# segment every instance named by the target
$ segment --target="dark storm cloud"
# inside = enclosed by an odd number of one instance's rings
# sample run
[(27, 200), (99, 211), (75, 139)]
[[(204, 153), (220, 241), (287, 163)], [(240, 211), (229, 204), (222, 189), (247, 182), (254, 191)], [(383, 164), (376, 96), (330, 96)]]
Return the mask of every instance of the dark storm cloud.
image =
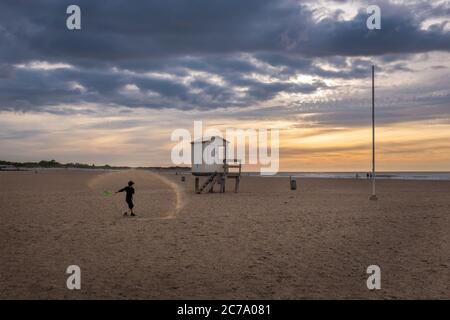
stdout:
[[(292, 75), (310, 75), (321, 78), (355, 79), (367, 77), (369, 61), (356, 59), (350, 63), (345, 57), (380, 55), (386, 65), (411, 54), (437, 50), (450, 51), (450, 35), (438, 24), (428, 30), (421, 30), (421, 22), (426, 18), (442, 16), (449, 9), (424, 3), (401, 5), (382, 1), (382, 31), (371, 31), (366, 28), (367, 15), (363, 9), (350, 21), (328, 18), (316, 22), (306, 2), (262, 0), (208, 0), (96, 1), (89, 0), (75, 1), (48, 0), (36, 1), (6, 0), (0, 4), (0, 109), (27, 110), (44, 109), (61, 104), (93, 103), (134, 107), (192, 109), (208, 109), (224, 107), (244, 107), (271, 99), (281, 92), (308, 94), (327, 87), (321, 80), (305, 85), (285, 81)], [(79, 4), (82, 10), (82, 31), (70, 31), (65, 28), (66, 9), (69, 4)], [(32, 61), (46, 61), (52, 63), (66, 63), (72, 65), (72, 69), (42, 70), (18, 69), (14, 65), (28, 63)], [(385, 67), (408, 72), (408, 67), (400, 63)], [(326, 61), (340, 71), (331, 71), (322, 67), (319, 61)], [(201, 72), (186, 83), (179, 78), (190, 76), (194, 72)], [(271, 83), (260, 81), (262, 75), (272, 77)], [(138, 91), (127, 92), (126, 85), (138, 87)], [(163, 78), (146, 73), (162, 73), (171, 76)], [(222, 81), (211, 81), (215, 75)], [(342, 12), (335, 12), (336, 19)]]
[(86, 102), (133, 107), (191, 109), (195, 108), (204, 109), (231, 106), (243, 106), (263, 100), (267, 100), (280, 92), (292, 92), (311, 93), (321, 87), (326, 87), (325, 83), (318, 81), (312, 84), (299, 85), (291, 83), (264, 83), (251, 79), (247, 79), (238, 76), (229, 83), (233, 85), (247, 88), (238, 95), (233, 89), (204, 80), (195, 80), (188, 84), (183, 83), (175, 79), (163, 79), (153, 76), (137, 74), (116, 74), (101, 70), (91, 70), (63, 69), (42, 71), (21, 69), (15, 71), (13, 80), (0, 78), (0, 85), (3, 89), (2, 99), (6, 109), (13, 109), (25, 111), (35, 108), (63, 104), (76, 104)]
[[(349, 55), (354, 56), (393, 53), (408, 53), (450, 49), (450, 36), (441, 30), (424, 31), (420, 29), (421, 21), (413, 11), (415, 7), (382, 3), (383, 23), (381, 32), (373, 32), (366, 28), (367, 13), (362, 9), (352, 21), (340, 21), (333, 19), (326, 19), (316, 22), (311, 18), (311, 12), (306, 6), (292, 1), (252, 0), (207, 0), (166, 0), (138, 1), (110, 0), (106, 3), (101, 1), (76, 1), (82, 9), (82, 32), (71, 32), (65, 28), (65, 8), (74, 1), (26, 1), (8, 0), (1, 3), (2, 38), (14, 49), (21, 48), (29, 50), (2, 50), (2, 58), (18, 61), (32, 58), (59, 60), (63, 59), (73, 64), (90, 64), (94, 61), (101, 64), (115, 63), (129, 59), (145, 60), (170, 56), (217, 54), (240, 52), (277, 52), (288, 51), (315, 56)], [(433, 10), (425, 11), (423, 19), (438, 14)]]
[(437, 27), (426, 30), (421, 29), (421, 24), (424, 19), (434, 17), (434, 13), (430, 12), (419, 19), (415, 12), (416, 8), (411, 5), (395, 5), (383, 0), (380, 4), (382, 15), (382, 30), (376, 31), (368, 30), (366, 26), (367, 14), (362, 8), (351, 21), (338, 21), (327, 18), (315, 24), (310, 22), (307, 30), (291, 31), (287, 35), (286, 43), (293, 45), (293, 51), (312, 56), (328, 56), (332, 55), (355, 56), (363, 56), (393, 54), (418, 53), (437, 50), (450, 51), (450, 34)]

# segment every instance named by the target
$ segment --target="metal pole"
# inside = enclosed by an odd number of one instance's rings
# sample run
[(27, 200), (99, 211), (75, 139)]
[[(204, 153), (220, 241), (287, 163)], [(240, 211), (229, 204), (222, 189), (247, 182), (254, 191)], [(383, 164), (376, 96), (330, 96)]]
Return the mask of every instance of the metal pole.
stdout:
[(375, 184), (376, 177), (375, 156), (375, 67), (376, 66), (372, 65), (372, 196), (371, 194), (370, 200), (377, 200)]

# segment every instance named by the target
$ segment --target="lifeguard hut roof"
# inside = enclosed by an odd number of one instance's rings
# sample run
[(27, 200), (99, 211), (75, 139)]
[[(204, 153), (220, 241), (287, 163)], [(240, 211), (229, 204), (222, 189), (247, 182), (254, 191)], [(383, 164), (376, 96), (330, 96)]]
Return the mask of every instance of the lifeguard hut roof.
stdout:
[(213, 141), (217, 139), (217, 140), (221, 140), (227, 143), (230, 143), (227, 140), (219, 136), (213, 136), (209, 137), (205, 137), (198, 139), (195, 140), (191, 142), (191, 144), (198, 143), (204, 143)]

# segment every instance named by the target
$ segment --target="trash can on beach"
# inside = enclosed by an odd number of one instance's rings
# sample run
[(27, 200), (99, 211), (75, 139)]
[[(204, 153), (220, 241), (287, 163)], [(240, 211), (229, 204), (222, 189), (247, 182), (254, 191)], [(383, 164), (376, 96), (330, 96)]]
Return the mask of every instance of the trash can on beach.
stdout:
[(296, 190), (297, 188), (296, 179), (291, 177), (290, 178), (290, 189), (292, 190)]

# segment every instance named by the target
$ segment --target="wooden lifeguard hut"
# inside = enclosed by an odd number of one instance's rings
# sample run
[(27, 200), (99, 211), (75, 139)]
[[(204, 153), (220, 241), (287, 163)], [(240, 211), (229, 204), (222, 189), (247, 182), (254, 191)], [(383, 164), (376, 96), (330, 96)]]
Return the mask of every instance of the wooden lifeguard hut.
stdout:
[[(195, 192), (199, 194), (205, 191), (212, 193), (216, 184), (219, 185), (219, 192), (224, 193), (227, 178), (235, 179), (235, 192), (238, 192), (241, 173), (241, 162), (237, 159), (227, 159), (227, 147), (229, 142), (221, 137), (217, 136), (213, 136), (193, 141), (191, 145), (192, 175), (195, 175)], [(204, 159), (204, 155), (205, 153), (211, 156), (211, 159)], [(200, 178), (202, 177), (206, 178), (200, 187)]]

